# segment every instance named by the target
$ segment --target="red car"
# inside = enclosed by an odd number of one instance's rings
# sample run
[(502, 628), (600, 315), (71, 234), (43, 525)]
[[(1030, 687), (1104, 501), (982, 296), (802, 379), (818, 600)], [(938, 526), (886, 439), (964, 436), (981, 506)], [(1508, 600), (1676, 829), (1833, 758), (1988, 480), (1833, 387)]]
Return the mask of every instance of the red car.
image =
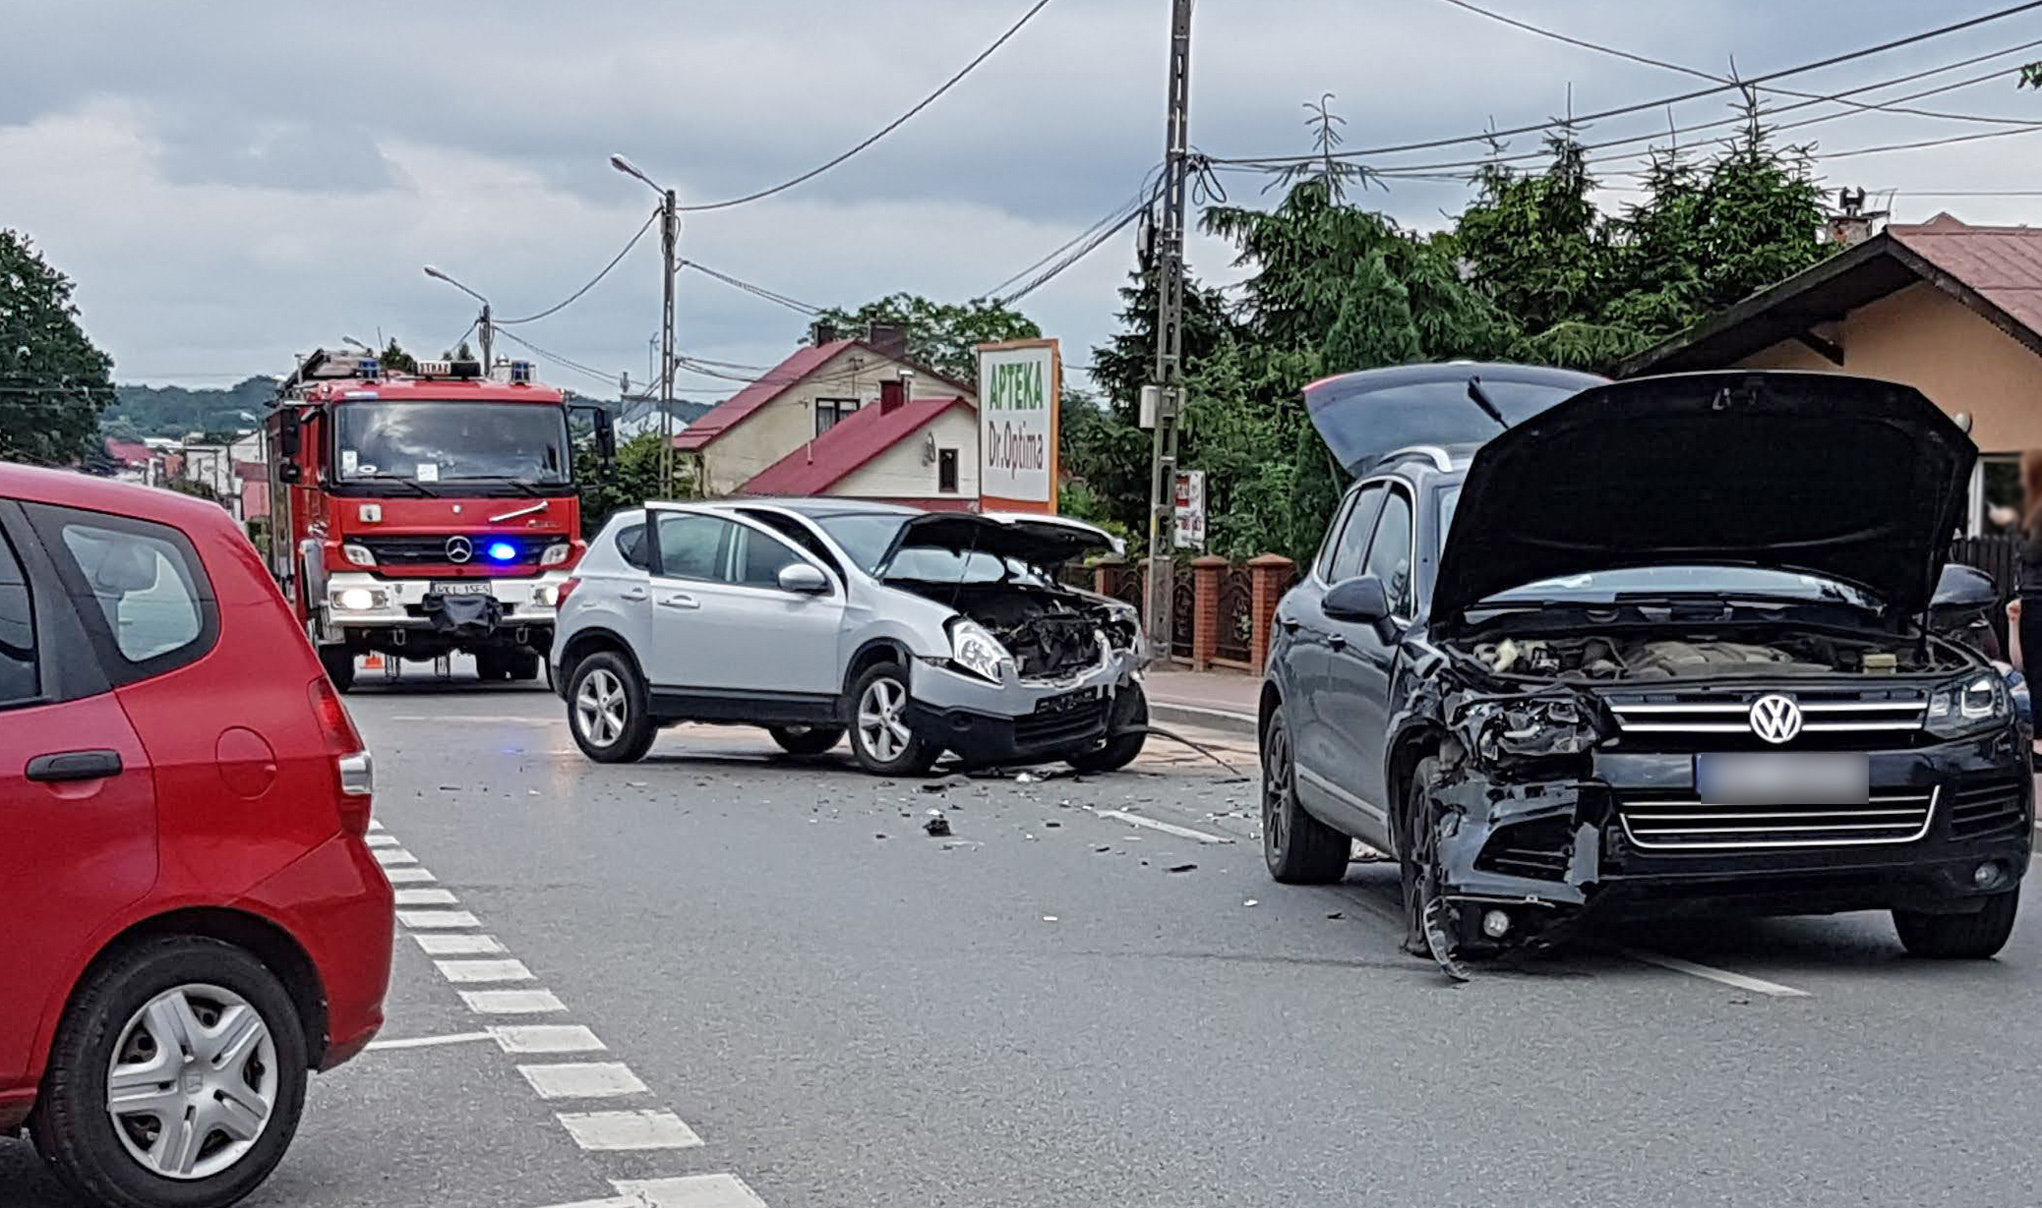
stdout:
[(293, 1139), (311, 1070), (328, 1070), (358, 1053), (380, 1027), (393, 954), (393, 891), (366, 844), (372, 788), (370, 758), (315, 654), (255, 550), (219, 505), (164, 491), (0, 464), (0, 1023), (0, 1136), (26, 1126), (39, 1151), (85, 1202), (125, 1208), (218, 1208), (242, 1198), (266, 1178)]

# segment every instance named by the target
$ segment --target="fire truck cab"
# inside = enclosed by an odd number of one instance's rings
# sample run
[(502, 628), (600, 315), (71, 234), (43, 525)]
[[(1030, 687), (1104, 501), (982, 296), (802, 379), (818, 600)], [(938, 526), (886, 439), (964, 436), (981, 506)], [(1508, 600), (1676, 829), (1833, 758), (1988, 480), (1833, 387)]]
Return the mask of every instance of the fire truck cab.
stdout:
[[(432, 660), (458, 652), (472, 654), (482, 680), (537, 678), (552, 640), (559, 588), (584, 552), (570, 438), (570, 409), (562, 391), (534, 382), (528, 362), (505, 362), (491, 375), (476, 361), (419, 362), (411, 373), (389, 372), (371, 355), (320, 349), (309, 355), (283, 385), (266, 424), (271, 482), (271, 565), (339, 689), (352, 687), (357, 657), (374, 651), (394, 660)], [(596, 446), (606, 465), (614, 456), (614, 434), (599, 407), (594, 411)]]

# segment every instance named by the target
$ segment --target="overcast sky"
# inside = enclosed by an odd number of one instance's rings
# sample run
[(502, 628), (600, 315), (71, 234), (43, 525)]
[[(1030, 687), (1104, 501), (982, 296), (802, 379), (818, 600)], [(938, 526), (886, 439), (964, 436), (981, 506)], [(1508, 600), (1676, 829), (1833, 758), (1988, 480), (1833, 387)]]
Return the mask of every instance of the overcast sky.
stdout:
[[(430, 262), (488, 295), (502, 316), (538, 310), (569, 294), (615, 253), (651, 209), (653, 194), (606, 164), (619, 151), (693, 203), (751, 191), (807, 169), (878, 129), (977, 53), (1027, 7), (1026, 0), (628, 0), (190, 4), (145, 0), (0, 0), (8, 76), (0, 88), (0, 225), (25, 230), (76, 283), (87, 331), (116, 358), (118, 380), (214, 385), (289, 368), (291, 352), (352, 335), (438, 353), (474, 316), (469, 299), (420, 272)], [(769, 201), (688, 218), (682, 254), (809, 303), (852, 305), (898, 289), (958, 301), (984, 292), (1131, 197), (1160, 156), (1168, 0), (1056, 0), (975, 74), (898, 132), (836, 171)], [(1434, 0), (1200, 0), (1194, 32), (1193, 142), (1214, 156), (1307, 152), (1301, 102), (1331, 91), (1351, 148), (1400, 143), (1536, 122), (1566, 111), (1589, 112), (1692, 90), (1697, 80), (1537, 38)], [(2011, 2), (1896, 0), (1482, 0), (1487, 8), (1651, 57), (1747, 76), (1882, 42)], [(2042, 189), (2042, 134), (1835, 160), (1821, 166), (1827, 184), (1901, 190), (1893, 208), (1904, 222), (1948, 209), (1973, 222), (2032, 222), (2042, 197), (1931, 197), (1928, 192)], [(659, 315), (657, 242), (648, 237), (610, 279), (559, 316), (517, 330), (544, 348), (642, 381)], [(803, 317), (699, 275), (682, 275), (678, 345), (688, 354), (754, 365), (777, 362), (805, 333)], [(1079, 367), (1113, 324), (1116, 289), (1132, 262), (1132, 229), (1022, 303)], [(2042, 9), (1781, 83), (1805, 91), (1838, 91), (2042, 39)], [(1792, 132), (1831, 152), (1995, 128), (1932, 118), (1870, 112)], [(2011, 76), (1913, 103), (1925, 109), (2042, 120), (2042, 92), (2015, 92)], [(1467, 196), (1464, 185), (1401, 182), (1370, 200), (1410, 226), (1434, 226)], [(1661, 110), (1596, 124), (1590, 141), (1664, 129)], [(1870, 95), (1881, 100), (2018, 64), (2014, 56)], [(1197, 240), (1193, 269), (1225, 280), (1228, 249)], [(1477, 147), (1380, 157), (1380, 166), (1467, 158)], [(1723, 116), (1721, 97), (1677, 106), (1681, 125)], [(1234, 200), (1269, 204), (1253, 177), (1226, 177)], [(700, 399), (728, 386), (684, 377)], [(1603, 169), (1622, 186), (1629, 161)]]

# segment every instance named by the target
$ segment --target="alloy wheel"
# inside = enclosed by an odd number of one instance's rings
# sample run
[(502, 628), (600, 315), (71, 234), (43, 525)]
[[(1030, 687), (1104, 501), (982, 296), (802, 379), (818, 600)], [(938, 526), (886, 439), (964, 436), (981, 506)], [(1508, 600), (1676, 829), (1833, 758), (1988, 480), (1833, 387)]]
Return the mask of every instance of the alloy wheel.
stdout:
[(253, 1148), (268, 1126), (279, 1092), (278, 1058), (270, 1029), (255, 1007), (239, 995), (215, 985), (183, 985), (156, 995), (130, 1018), (121, 1032), (107, 1075), (106, 1108), (120, 1142), (134, 1160), (161, 1177), (182, 1181), (206, 1179), (236, 1165)]
[(623, 686), (617, 676), (607, 669), (597, 668), (583, 678), (575, 703), (576, 723), (584, 737), (594, 746), (607, 747), (617, 742), (624, 732), (627, 719), (628, 702)]
[(881, 677), (868, 685), (859, 702), (857, 714), (857, 725), (860, 738), (869, 754), (880, 763), (891, 763), (901, 757), (913, 739), (903, 717), (906, 701), (906, 691), (898, 681)]
[(1263, 763), (1263, 823), (1266, 852), (1272, 860), (1281, 857), (1288, 839), (1289, 803), (1292, 771), (1289, 755), (1287, 731), (1280, 720), (1270, 728)]

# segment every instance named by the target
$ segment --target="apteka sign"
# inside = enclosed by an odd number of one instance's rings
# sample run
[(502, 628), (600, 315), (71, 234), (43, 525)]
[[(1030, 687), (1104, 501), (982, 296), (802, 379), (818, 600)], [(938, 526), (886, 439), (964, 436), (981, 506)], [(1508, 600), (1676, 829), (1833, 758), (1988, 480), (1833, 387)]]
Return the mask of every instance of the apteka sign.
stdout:
[(1057, 507), (1060, 359), (1058, 343), (1053, 339), (1038, 339), (979, 345), (980, 495), (986, 509), (1055, 512)]

